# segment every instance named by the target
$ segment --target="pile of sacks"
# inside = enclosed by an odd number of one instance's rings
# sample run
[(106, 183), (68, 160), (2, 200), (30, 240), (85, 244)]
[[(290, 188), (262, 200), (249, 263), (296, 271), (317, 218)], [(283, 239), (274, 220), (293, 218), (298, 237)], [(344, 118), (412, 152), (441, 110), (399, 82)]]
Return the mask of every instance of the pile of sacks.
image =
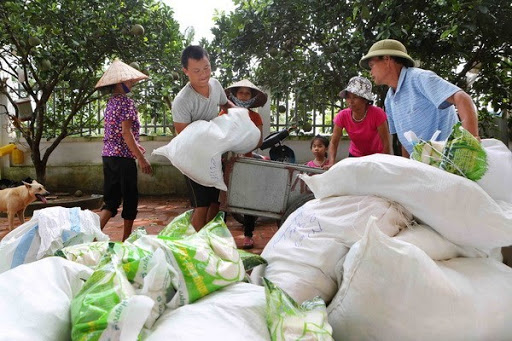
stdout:
[(266, 262), (260, 256), (237, 249), (235, 242), (220, 214), (197, 233), (190, 224), (191, 210), (177, 217), (156, 236), (147, 235), (144, 229), (137, 230), (124, 242), (94, 241), (70, 245), (56, 249), (54, 257), (46, 254), (42, 259), (27, 262), (0, 274), (0, 339), (18, 340), (163, 340), (167, 339), (188, 340), (218, 339), (229, 340), (287, 340), (307, 337), (319, 340), (332, 340), (332, 329), (327, 320), (326, 305), (319, 297), (299, 304), (268, 279), (263, 287), (248, 283), (247, 271)]
[[(220, 215), (197, 234), (190, 225), (190, 211), (179, 216), (156, 237), (137, 230), (123, 244), (105, 241), (95, 228), (85, 237), (75, 218), (64, 217), (64, 229), (42, 243), (38, 224), (13, 231), (19, 236), (0, 242), (0, 249), (9, 246), (4, 268), (13, 268), (0, 274), (0, 339), (76, 340), (80, 339), (161, 340), (204, 340), (208, 339), (239, 340), (373, 340), (512, 340), (512, 324), (507, 320), (512, 313), (512, 269), (502, 263), (501, 248), (512, 244), (512, 153), (496, 140), (483, 140), (488, 170), (478, 182), (417, 161), (389, 155), (377, 155), (342, 160), (323, 174), (302, 177), (316, 197), (291, 214), (265, 248), (260, 257), (238, 250)], [(14, 257), (15, 253), (26, 255), (23, 259)], [(253, 267), (249, 280), (245, 272)]]
[[(299, 302), (319, 296), (328, 304), (327, 309), (334, 340), (499, 340), (512, 339), (512, 324), (508, 320), (512, 313), (512, 269), (502, 263), (501, 248), (512, 244), (512, 154), (500, 141), (483, 141), (488, 159), (488, 172), (503, 175), (487, 181), (484, 185), (417, 161), (389, 155), (374, 155), (362, 158), (346, 158), (322, 174), (302, 177), (317, 198), (307, 203), (292, 214), (268, 243), (262, 254), (269, 264), (254, 268), (250, 278), (257, 284), (265, 276)], [(509, 186), (502, 189), (498, 184)]]

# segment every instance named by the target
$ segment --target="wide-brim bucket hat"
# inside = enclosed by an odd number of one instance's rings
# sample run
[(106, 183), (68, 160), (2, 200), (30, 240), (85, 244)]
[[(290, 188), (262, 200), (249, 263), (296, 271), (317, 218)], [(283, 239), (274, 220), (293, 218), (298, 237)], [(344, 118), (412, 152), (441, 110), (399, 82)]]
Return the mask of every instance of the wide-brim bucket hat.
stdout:
[(134, 68), (128, 65), (117, 59), (113, 61), (113, 62), (105, 72), (95, 86), (95, 88), (99, 88), (124, 82), (131, 80), (137, 82), (149, 78), (148, 76)]
[(236, 93), (239, 87), (246, 87), (251, 89), (253, 93), (256, 93), (254, 101), (250, 108), (255, 108), (264, 106), (268, 98), (267, 94), (260, 89), (256, 86), (250, 81), (246, 79), (240, 81), (233, 84), (225, 89), (226, 96), (229, 98), (230, 94), (236, 97)]
[(402, 43), (396, 40), (390, 39), (384, 39), (373, 44), (366, 55), (362, 57), (359, 63), (362, 68), (369, 69), (368, 63), (371, 58), (376, 57), (383, 56), (387, 56), (402, 57), (406, 62), (405, 66), (409, 67), (413, 67), (415, 65), (415, 61), (409, 56), (405, 47)]
[(355, 76), (350, 79), (346, 88), (339, 93), (340, 98), (346, 98), (348, 92), (349, 92), (363, 98), (369, 100), (367, 101), (373, 102), (375, 97), (372, 91), (372, 86), (371, 82), (367, 78), (359, 76)]

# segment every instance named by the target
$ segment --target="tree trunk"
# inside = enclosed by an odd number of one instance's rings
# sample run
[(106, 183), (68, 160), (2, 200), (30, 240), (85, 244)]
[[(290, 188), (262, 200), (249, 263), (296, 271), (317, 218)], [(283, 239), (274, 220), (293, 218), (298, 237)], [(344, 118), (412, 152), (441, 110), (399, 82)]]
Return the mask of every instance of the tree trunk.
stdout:
[(42, 184), (45, 185), (46, 181), (46, 163), (40, 160), (34, 160), (34, 158), (32, 159), (36, 173), (36, 181), (37, 181)]

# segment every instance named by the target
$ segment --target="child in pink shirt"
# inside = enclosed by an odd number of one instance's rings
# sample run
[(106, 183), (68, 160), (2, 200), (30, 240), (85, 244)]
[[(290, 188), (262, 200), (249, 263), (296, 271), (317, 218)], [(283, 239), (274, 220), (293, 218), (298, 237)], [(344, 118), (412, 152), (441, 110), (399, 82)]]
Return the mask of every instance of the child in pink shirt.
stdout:
[(315, 159), (308, 162), (304, 165), (311, 167), (318, 168), (322, 168), (329, 165), (329, 161), (327, 157), (327, 152), (329, 144), (329, 140), (325, 137), (318, 135), (311, 141), (310, 147), (312, 152), (315, 157)]

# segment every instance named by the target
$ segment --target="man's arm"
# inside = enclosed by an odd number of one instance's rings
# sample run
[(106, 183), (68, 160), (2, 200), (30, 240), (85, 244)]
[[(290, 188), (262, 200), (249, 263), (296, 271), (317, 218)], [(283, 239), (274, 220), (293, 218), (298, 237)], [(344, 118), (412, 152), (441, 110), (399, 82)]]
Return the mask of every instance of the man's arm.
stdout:
[(393, 154), (391, 151), (390, 141), (391, 137), (390, 137), (388, 125), (387, 121), (384, 121), (382, 124), (377, 127), (377, 131), (382, 143), (383, 149), (383, 153), (386, 154)]
[(469, 95), (465, 92), (461, 90), (457, 92), (453, 95), (448, 98), (447, 101), (455, 105), (457, 109), (462, 125), (468, 131), (477, 138), (479, 138), (478, 125), (478, 117), (476, 112), (476, 108), (473, 101)]
[(188, 123), (182, 123), (174, 122), (174, 125), (176, 133), (177, 134), (181, 133), (181, 131), (182, 131), (190, 124)]
[(223, 105), (220, 105), (220, 108), (225, 111), (227, 112), (228, 108), (232, 108), (237, 107), (233, 102), (228, 99), (227, 103)]

